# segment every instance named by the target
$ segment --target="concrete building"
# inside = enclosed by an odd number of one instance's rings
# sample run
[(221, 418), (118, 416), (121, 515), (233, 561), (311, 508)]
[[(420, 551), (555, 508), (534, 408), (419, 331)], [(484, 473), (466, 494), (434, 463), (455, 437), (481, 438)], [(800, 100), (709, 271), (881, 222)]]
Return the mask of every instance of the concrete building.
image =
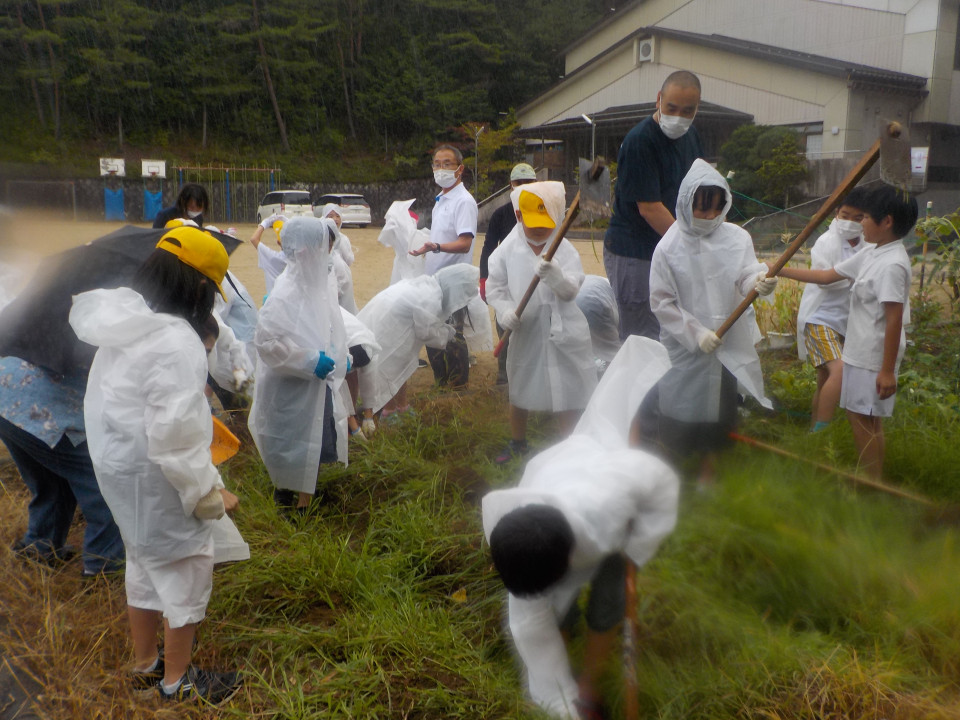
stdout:
[(565, 50), (565, 73), (558, 83), (519, 109), (517, 115), (528, 143), (528, 155), (534, 162), (549, 161), (551, 148), (562, 142), (567, 151), (561, 164), (571, 164), (571, 155), (590, 156), (590, 149), (613, 158), (626, 130), (649, 113), (664, 78), (676, 69), (688, 69), (701, 77), (704, 108), (695, 123), (705, 138), (707, 156), (715, 157), (724, 138), (741, 121), (794, 127), (803, 137), (809, 160), (820, 169), (814, 193), (830, 192), (833, 180), (856, 162), (877, 137), (886, 120), (896, 119), (910, 124), (912, 145), (929, 147), (928, 179), (931, 185), (960, 183), (960, 52), (958, 30), (960, 0), (632, 0), (613, 11)]

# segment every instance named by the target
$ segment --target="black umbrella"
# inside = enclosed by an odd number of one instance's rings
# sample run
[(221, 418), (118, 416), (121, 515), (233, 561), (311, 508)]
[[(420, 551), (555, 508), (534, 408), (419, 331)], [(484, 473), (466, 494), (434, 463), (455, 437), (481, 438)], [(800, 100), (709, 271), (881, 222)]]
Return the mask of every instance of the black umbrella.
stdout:
[[(17, 297), (0, 312), (0, 356), (15, 356), (60, 374), (88, 370), (97, 348), (79, 341), (69, 324), (68, 317), (74, 295), (97, 288), (113, 288), (128, 285), (139, 267), (152, 253), (157, 243), (167, 230), (126, 226), (88, 244), (59, 253), (44, 260), (39, 270)], [(212, 232), (230, 254), (241, 242), (228, 235)]]

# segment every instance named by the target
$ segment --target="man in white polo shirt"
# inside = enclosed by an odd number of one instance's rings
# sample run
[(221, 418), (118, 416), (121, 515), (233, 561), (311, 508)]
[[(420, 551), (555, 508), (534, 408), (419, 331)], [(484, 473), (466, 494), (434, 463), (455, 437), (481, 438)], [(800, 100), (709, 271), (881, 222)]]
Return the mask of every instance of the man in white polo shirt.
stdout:
[[(478, 210), (476, 201), (462, 183), (464, 168), (462, 154), (457, 148), (442, 144), (434, 152), (432, 165), (436, 184), (442, 188), (433, 210), (430, 241), (409, 254), (417, 256), (426, 254), (424, 270), (427, 275), (434, 275), (440, 268), (459, 263), (471, 263), (473, 258), (473, 246), (476, 236)], [(469, 353), (462, 332), (466, 315), (465, 308), (454, 314), (450, 321), (458, 332), (444, 350), (426, 349), (438, 385), (456, 388), (466, 386), (469, 373)]]

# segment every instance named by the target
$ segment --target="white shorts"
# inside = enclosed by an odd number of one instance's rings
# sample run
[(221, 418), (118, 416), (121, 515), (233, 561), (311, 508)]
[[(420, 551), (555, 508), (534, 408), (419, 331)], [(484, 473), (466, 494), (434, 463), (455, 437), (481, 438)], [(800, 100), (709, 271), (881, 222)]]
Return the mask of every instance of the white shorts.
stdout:
[(213, 544), (211, 539), (199, 554), (173, 560), (139, 557), (128, 551), (125, 575), (127, 602), (132, 607), (161, 612), (171, 628), (177, 628), (200, 621), (205, 617), (206, 609), (212, 591), (213, 559)]
[(876, 389), (877, 371), (869, 370), (844, 363), (843, 369), (841, 395), (839, 403), (841, 408), (862, 415), (880, 417), (891, 417), (894, 408), (896, 393), (885, 399), (881, 400)]

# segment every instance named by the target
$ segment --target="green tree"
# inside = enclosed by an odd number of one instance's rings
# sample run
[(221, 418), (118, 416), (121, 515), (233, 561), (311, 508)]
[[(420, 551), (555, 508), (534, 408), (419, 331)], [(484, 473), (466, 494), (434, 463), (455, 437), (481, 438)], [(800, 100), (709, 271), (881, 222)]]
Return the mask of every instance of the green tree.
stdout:
[(721, 147), (718, 168), (728, 178), (732, 189), (747, 198), (735, 198), (734, 204), (743, 216), (748, 217), (764, 211), (763, 206), (750, 202), (749, 198), (780, 206), (786, 206), (791, 193), (796, 196), (798, 186), (808, 177), (806, 162), (796, 133), (787, 128), (757, 125), (745, 125), (736, 129), (726, 143)]

